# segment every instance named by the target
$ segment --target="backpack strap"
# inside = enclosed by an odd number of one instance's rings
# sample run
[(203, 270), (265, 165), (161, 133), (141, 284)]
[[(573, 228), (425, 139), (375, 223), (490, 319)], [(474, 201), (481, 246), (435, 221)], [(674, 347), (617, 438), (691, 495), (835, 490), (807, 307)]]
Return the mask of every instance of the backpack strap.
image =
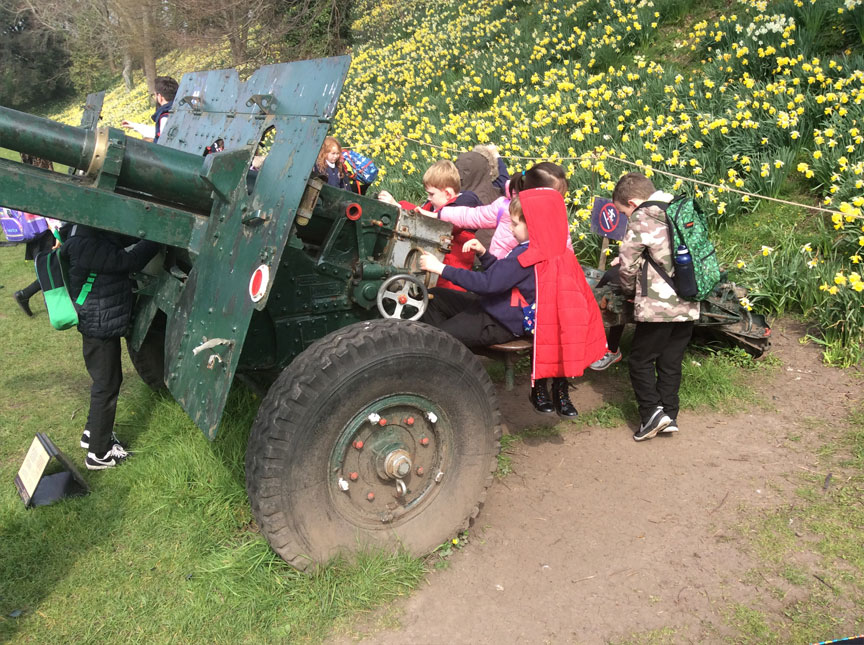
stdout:
[(79, 306), (83, 305), (93, 286), (93, 284), (97, 275), (95, 272), (91, 272), (88, 276), (87, 280), (82, 286), (81, 290), (77, 299), (76, 300), (76, 304)]
[[(651, 265), (664, 281), (677, 293), (676, 287), (672, 278), (665, 270), (650, 254), (646, 248), (643, 255), (647, 263)], [(642, 297), (647, 296), (647, 264), (643, 263), (642, 286)]]

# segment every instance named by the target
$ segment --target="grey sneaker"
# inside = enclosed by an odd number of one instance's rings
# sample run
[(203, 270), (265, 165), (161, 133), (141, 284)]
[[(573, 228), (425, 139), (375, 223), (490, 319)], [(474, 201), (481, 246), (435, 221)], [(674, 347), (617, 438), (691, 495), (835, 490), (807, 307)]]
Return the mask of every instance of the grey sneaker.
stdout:
[(615, 352), (608, 352), (601, 358), (591, 364), (590, 369), (597, 371), (602, 371), (606, 369), (610, 366), (622, 360), (622, 355), (620, 350)]
[(657, 435), (660, 431), (664, 430), (672, 421), (665, 413), (662, 407), (657, 407), (648, 420), (641, 424), (640, 428), (634, 435), (634, 440), (639, 441), (650, 439)]
[(672, 420), (663, 430), (659, 431), (663, 434), (678, 432), (679, 430), (676, 418)]

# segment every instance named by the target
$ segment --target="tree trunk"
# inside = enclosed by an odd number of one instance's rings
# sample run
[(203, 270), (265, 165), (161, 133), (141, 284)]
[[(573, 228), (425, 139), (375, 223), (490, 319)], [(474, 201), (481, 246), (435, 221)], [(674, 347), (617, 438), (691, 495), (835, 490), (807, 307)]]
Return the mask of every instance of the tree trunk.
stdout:
[(133, 59), (131, 53), (126, 49), (123, 54), (123, 59), (122, 76), (127, 93), (131, 91), (134, 87), (133, 78)]
[(227, 35), (232, 59), (233, 66), (238, 67), (244, 63), (246, 58), (247, 42), (245, 35), (242, 36), (233, 32), (232, 32)]
[[(156, 63), (155, 54), (153, 44), (153, 34), (152, 19), (146, 4), (142, 13), (142, 28), (140, 48), (140, 53), (142, 61), (142, 67), (149, 92), (151, 96), (155, 93)], [(155, 106), (155, 97), (151, 101)]]
[(248, 19), (246, 14), (243, 9), (243, 5), (239, 6), (235, 3), (230, 6), (227, 11), (226, 20), (228, 28), (227, 35), (232, 58), (232, 63), (236, 67), (246, 63), (248, 39)]

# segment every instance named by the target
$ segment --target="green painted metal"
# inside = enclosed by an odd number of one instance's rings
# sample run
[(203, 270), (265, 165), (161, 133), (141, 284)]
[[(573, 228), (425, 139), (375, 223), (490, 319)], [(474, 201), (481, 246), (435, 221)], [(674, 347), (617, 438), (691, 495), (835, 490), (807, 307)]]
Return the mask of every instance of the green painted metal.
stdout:
[(149, 239), (176, 247), (195, 249), (200, 245), (208, 218), (161, 204), (96, 188), (82, 177), (63, 175), (11, 161), (0, 159), (0, 193), (5, 206), (28, 212), (43, 214), (63, 220), (97, 227), (116, 232)]
[[(378, 529), (385, 521), (391, 529), (433, 500), (439, 489), (435, 478), (446, 475), (452, 456), (453, 436), (458, 428), (439, 405), (421, 396), (410, 394), (397, 394), (379, 399), (357, 413), (342, 429), (330, 452), (329, 461), (330, 491), (334, 508), (354, 525)], [(406, 489), (400, 492), (395, 479), (382, 474), (381, 462), (387, 453), (401, 449), (412, 455), (412, 468), (402, 479)], [(401, 498), (398, 506), (391, 503), (394, 497)]]
[[(318, 339), (349, 324), (378, 316), (374, 301), (384, 279), (406, 271), (405, 251), (419, 244), (442, 255), (449, 243), (449, 225), (430, 218), (426, 224), (398, 208), (309, 180), (310, 171), (328, 129), (351, 60), (347, 56), (263, 67), (243, 83), (234, 69), (185, 74), (158, 145), (130, 138), (117, 129), (97, 127), (101, 96), (90, 97), (79, 129), (0, 107), (0, 146), (52, 159), (80, 170), (71, 177), (0, 159), (0, 193), (6, 206), (161, 242), (167, 250), (150, 274), (141, 276), (131, 340), (133, 348), (140, 349), (159, 310), (165, 313), (165, 379), (170, 391), (209, 438), (215, 435), (235, 372), (265, 386), (304, 349)], [(253, 185), (248, 176), (250, 164), (267, 132), (270, 149)], [(222, 138), (225, 151), (202, 157), (205, 147)]]
[[(250, 195), (245, 181), (238, 182), (226, 201), (215, 202), (205, 236), (173, 315), (168, 320), (166, 337), (167, 387), (197, 424), (210, 436), (214, 436), (242, 350), (253, 311), (265, 309), (309, 174), (327, 130), (350, 62), (343, 57), (263, 67), (242, 84), (234, 70), (185, 75), (178, 90), (176, 110), (169, 119), (164, 145), (182, 150), (199, 150), (220, 137), (228, 150), (246, 147), (247, 165), (268, 128), (275, 128), (274, 140)], [(262, 297), (256, 302), (249, 296), (254, 274), (260, 268), (268, 272)], [(253, 97), (272, 97), (255, 103)]]
[[(200, 175), (202, 156), (161, 147), (137, 139), (126, 137), (122, 131), (113, 130), (114, 140), (123, 141), (125, 148), (117, 184), (122, 188), (154, 197), (167, 202), (182, 204), (203, 212), (209, 212), (212, 203), (211, 192), (212, 188)], [(85, 130), (0, 106), (0, 147), (28, 153), (86, 171), (92, 164), (98, 141), (97, 130)]]
[(101, 114), (105, 92), (101, 91), (87, 95), (84, 109), (82, 113), (82, 117), (80, 127), (84, 129), (97, 129)]

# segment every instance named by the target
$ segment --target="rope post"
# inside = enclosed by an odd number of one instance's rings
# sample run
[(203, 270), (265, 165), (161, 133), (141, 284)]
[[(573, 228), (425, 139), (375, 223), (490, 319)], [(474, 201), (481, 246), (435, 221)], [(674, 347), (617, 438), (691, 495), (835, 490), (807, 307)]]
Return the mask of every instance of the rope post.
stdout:
[(604, 236), (602, 239), (600, 254), (600, 257), (598, 263), (598, 270), (605, 271), (606, 261), (607, 257), (606, 252), (609, 246), (609, 238)]

